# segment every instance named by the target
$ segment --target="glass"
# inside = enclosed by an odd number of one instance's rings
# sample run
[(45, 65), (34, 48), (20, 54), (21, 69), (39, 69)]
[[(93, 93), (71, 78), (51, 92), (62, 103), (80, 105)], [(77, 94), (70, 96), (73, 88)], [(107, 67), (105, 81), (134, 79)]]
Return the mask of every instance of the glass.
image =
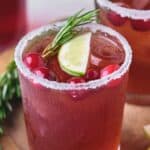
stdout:
[[(28, 34), (21, 40), (16, 48), (15, 55), (15, 60), (19, 71), (23, 102), (25, 121), (27, 129), (30, 150), (49, 150), (50, 147), (53, 150), (113, 150), (117, 150), (120, 141), (120, 137), (124, 105), (126, 86), (128, 75), (128, 71), (131, 61), (131, 49), (127, 42), (122, 36), (111, 29), (101, 25), (95, 24), (91, 24), (78, 28), (78, 30), (89, 30), (93, 33), (97, 31), (102, 32), (107, 36), (117, 40), (116, 44), (120, 45), (124, 51), (125, 55), (125, 60), (119, 69), (113, 73), (101, 79), (95, 80), (85, 83), (77, 84), (73, 85), (68, 83), (62, 83), (54, 81), (50, 81), (39, 77), (32, 73), (23, 63), (22, 58), (23, 53), (31, 48), (34, 44), (42, 39), (42, 38), (58, 28), (61, 24), (56, 24), (43, 27)], [(77, 101), (71, 93), (81, 96)], [(117, 84), (109, 84), (117, 80)]]
[(2, 50), (12, 45), (25, 33), (26, 29), (26, 23), (25, 4), (25, 0), (1, 0), (0, 3), (0, 50)]
[[(130, 0), (132, 1), (124, 0), (114, 0), (113, 2), (108, 0), (97, 0), (96, 3), (97, 8), (100, 8), (99, 18), (101, 23), (110, 27), (121, 33), (121, 34), (125, 36), (131, 46), (133, 50), (133, 62), (131, 66), (130, 76), (129, 79), (128, 90), (127, 101), (131, 103), (142, 104), (150, 104), (150, 58), (149, 60), (150, 54), (150, 9), (150, 1), (145, 0)], [(122, 2), (126, 2), (126, 4), (124, 3)]]

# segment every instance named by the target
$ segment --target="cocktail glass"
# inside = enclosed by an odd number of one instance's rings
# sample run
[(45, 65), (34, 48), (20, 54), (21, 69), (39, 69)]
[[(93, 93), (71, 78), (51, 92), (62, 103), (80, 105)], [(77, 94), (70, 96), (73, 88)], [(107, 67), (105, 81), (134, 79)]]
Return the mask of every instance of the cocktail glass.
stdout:
[(125, 55), (124, 62), (118, 70), (107, 76), (100, 79), (78, 84), (61, 83), (59, 82), (46, 80), (32, 73), (24, 64), (22, 58), (23, 53), (28, 50), (45, 36), (51, 33), (51, 31), (57, 30), (63, 24), (59, 23), (58, 24), (46, 26), (27, 34), (19, 43), (16, 48), (15, 55), (15, 60), (18, 68), (20, 79), (22, 94), (24, 111), (25, 121), (27, 129), (28, 139), (31, 150), (61, 150), (117, 150), (119, 145), (123, 113), (125, 98), (126, 87), (128, 76), (128, 72), (131, 61), (131, 50), (126, 40), (118, 33), (107, 27), (96, 24), (90, 24), (77, 28), (78, 31), (82, 30), (103, 33), (106, 37), (114, 39), (114, 42), (123, 49)]
[[(116, 0), (112, 1), (106, 0), (97, 0), (96, 3), (97, 8), (100, 8), (99, 18), (100, 22), (101, 23), (110, 27), (121, 33), (121, 34), (125, 36), (131, 46), (133, 50), (133, 62), (131, 66), (130, 76), (129, 79), (128, 90), (127, 101), (131, 103), (142, 104), (150, 104), (150, 78), (149, 80), (150, 74), (150, 58), (149, 60), (150, 54), (150, 9), (150, 1), (146, 0), (136, 1), (138, 0), (130, 0), (132, 1), (126, 0)], [(131, 6), (133, 6), (136, 8), (131, 8)], [(121, 2), (126, 2), (126, 4), (125, 4)]]

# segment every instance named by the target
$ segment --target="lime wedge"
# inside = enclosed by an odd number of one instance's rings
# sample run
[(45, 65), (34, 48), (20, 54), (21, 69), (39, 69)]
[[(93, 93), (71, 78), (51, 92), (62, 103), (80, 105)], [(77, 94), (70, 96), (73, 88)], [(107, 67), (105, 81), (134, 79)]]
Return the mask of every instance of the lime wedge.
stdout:
[(144, 130), (146, 137), (150, 139), (150, 124), (145, 126), (144, 125)]
[(85, 74), (86, 72), (90, 51), (90, 44), (92, 33), (90, 32), (83, 34), (74, 38), (68, 42), (66, 43), (60, 48), (58, 56), (58, 59), (61, 69), (67, 73), (74, 76), (81, 76)]

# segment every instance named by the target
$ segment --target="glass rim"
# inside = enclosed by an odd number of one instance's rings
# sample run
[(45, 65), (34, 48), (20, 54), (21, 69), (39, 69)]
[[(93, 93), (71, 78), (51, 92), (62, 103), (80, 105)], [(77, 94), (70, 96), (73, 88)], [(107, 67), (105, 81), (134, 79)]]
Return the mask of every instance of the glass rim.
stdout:
[(47, 88), (59, 90), (72, 90), (91, 89), (95, 89), (99, 87), (101, 87), (105, 85), (112, 80), (118, 79), (119, 78), (125, 74), (128, 70), (130, 66), (132, 58), (132, 53), (131, 48), (128, 43), (126, 39), (119, 33), (108, 27), (94, 23), (89, 24), (78, 27), (77, 29), (82, 29), (82, 28), (86, 29), (86, 28), (90, 29), (93, 33), (99, 30), (112, 36), (115, 36), (118, 40), (122, 46), (125, 53), (125, 58), (124, 62), (119, 69), (115, 71), (111, 74), (105, 77), (95, 80), (89, 81), (89, 82), (74, 84), (59, 82), (55, 81), (51, 81), (38, 76), (31, 72), (25, 65), (22, 60), (22, 54), (29, 41), (31, 41), (35, 38), (40, 36), (46, 32), (48, 32), (48, 31), (60, 28), (64, 22), (58, 22), (60, 23), (56, 23), (41, 27), (40, 28), (33, 31), (24, 36), (19, 42), (15, 49), (15, 61), (18, 69), (25, 77), (33, 82), (41, 85)]
[(103, 6), (101, 7), (105, 7), (113, 11), (114, 11), (120, 15), (120, 16), (125, 17), (131, 18), (137, 20), (145, 20), (145, 21), (150, 19), (150, 10), (139, 10), (131, 8), (125, 8), (115, 4), (116, 3), (109, 1), (111, 0), (96, 0), (97, 4)]

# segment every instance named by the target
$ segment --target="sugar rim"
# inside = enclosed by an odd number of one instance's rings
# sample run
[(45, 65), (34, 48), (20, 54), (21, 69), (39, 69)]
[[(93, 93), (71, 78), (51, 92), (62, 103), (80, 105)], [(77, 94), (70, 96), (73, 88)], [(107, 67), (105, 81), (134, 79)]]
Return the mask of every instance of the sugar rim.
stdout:
[(145, 21), (150, 19), (150, 10), (141, 10), (126, 8), (120, 6), (115, 4), (115, 3), (112, 2), (108, 0), (97, 0), (97, 4), (99, 4), (101, 6), (109, 9), (116, 12), (117, 13), (121, 16), (124, 17), (128, 17), (136, 20), (140, 19), (145, 20)]
[(76, 84), (62, 83), (55, 81), (50, 81), (46, 79), (40, 77), (31, 72), (24, 64), (22, 60), (22, 54), (29, 41), (30, 41), (39, 36), (50, 30), (54, 29), (58, 29), (61, 25), (62, 27), (62, 23), (54, 23), (56, 24), (51, 24), (47, 26), (42, 27), (31, 32), (24, 36), (20, 41), (15, 49), (15, 61), (18, 68), (21, 73), (26, 77), (31, 80), (35, 83), (40, 84), (46, 87), (47, 88), (49, 88), (57, 90), (72, 90), (89, 89), (93, 89), (106, 85), (109, 81), (117, 79), (124, 75), (128, 70), (131, 63), (132, 55), (131, 47), (129, 45), (125, 38), (115, 31), (109, 28), (102, 25), (99, 25), (94, 23), (85, 25), (81, 27), (78, 27), (78, 29), (87, 28), (89, 28), (93, 33), (99, 30), (110, 35), (117, 37), (122, 45), (124, 50), (125, 50), (125, 60), (124, 62), (118, 70), (107, 76), (103, 78), (96, 80), (91, 81), (89, 82)]

